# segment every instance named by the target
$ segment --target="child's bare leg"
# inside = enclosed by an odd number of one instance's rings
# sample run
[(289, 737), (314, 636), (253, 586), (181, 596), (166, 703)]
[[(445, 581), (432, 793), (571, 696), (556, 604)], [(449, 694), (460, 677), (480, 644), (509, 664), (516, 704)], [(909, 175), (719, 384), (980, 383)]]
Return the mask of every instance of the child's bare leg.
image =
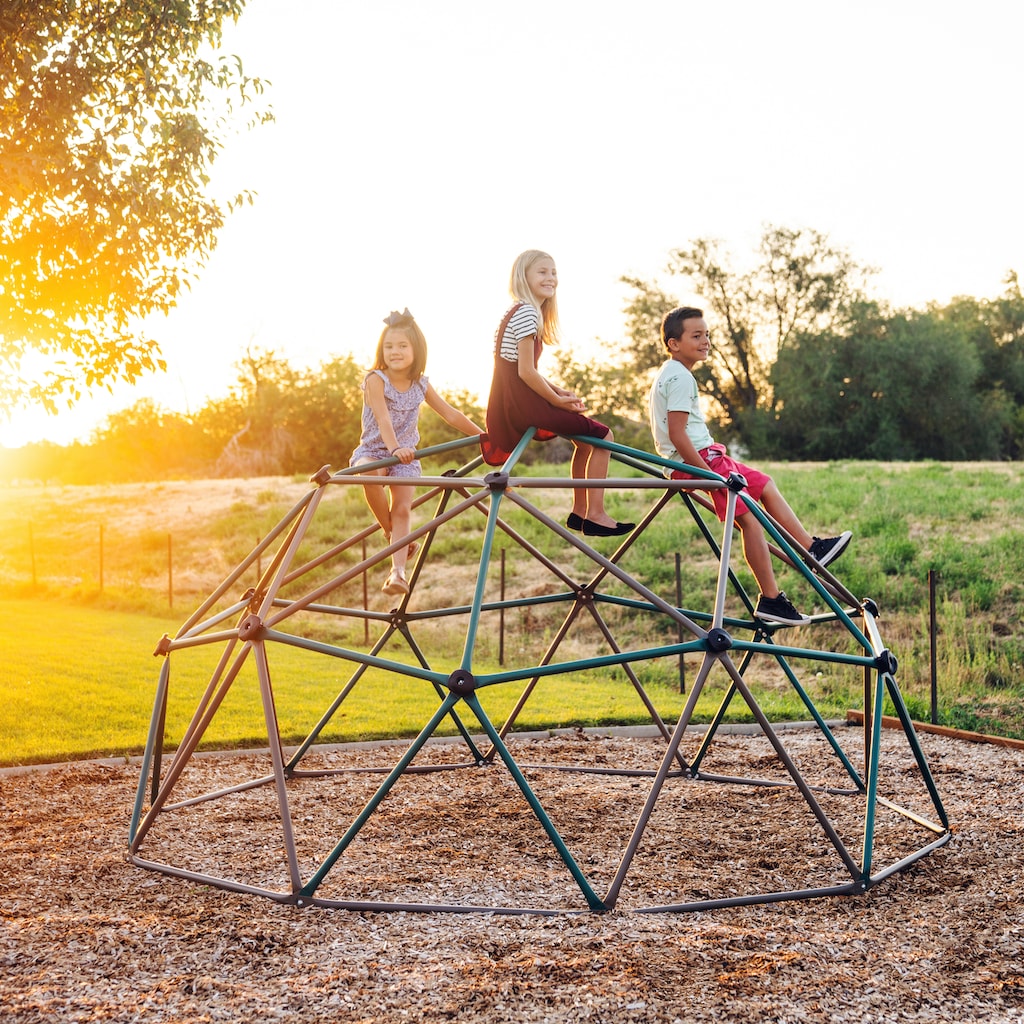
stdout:
[[(572, 479), (582, 479), (587, 477), (587, 464), (591, 447), (575, 443), (570, 470)], [(572, 512), (582, 519), (587, 518), (587, 490), (583, 488), (574, 488), (573, 493), (573, 499)]]
[(770, 598), (778, 597), (779, 589), (774, 572), (771, 554), (763, 528), (754, 516), (745, 512), (736, 516), (736, 525), (741, 531), (744, 557), (758, 584), (761, 594)]
[(810, 548), (813, 539), (783, 496), (773, 480), (762, 491), (761, 502), (764, 507), (772, 516), (805, 550)]
[[(366, 502), (372, 513), (382, 529), (386, 537), (390, 537), (392, 529), (391, 513), (387, 494), (383, 486), (370, 485), (363, 488)], [(386, 476), (386, 470), (372, 470), (366, 475)]]
[[(400, 538), (406, 536), (411, 530), (411, 510), (413, 498), (414, 488), (410, 486), (393, 486), (389, 488), (391, 496), (390, 518), (393, 538)], [(409, 553), (409, 545), (404, 545), (392, 554), (392, 563), (395, 570), (404, 574)]]
[[(582, 498), (574, 498), (574, 511), (578, 511), (577, 502), (582, 501), (586, 513), (579, 513), (586, 519), (603, 526), (616, 526), (616, 521), (609, 516), (605, 510), (605, 492), (603, 488), (582, 489)], [(605, 449), (589, 445), (579, 445), (576, 452), (585, 454), (584, 468), (581, 476), (594, 480), (607, 478), (610, 459), (610, 453)], [(610, 441), (614, 438), (610, 429), (605, 439)], [(574, 456), (573, 476), (577, 476)]]

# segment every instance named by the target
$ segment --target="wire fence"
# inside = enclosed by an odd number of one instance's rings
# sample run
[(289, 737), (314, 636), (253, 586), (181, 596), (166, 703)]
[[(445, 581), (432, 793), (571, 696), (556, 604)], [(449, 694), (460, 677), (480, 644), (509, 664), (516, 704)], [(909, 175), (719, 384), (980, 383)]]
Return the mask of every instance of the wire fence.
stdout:
[[(104, 523), (96, 525), (91, 544), (87, 538), (38, 537), (31, 522), (27, 526), (27, 544), (23, 558), (7, 555), (15, 564), (7, 564), (0, 578), (14, 589), (28, 582), (33, 590), (71, 589), (77, 591), (141, 590), (164, 594), (167, 610), (173, 611), (176, 601), (205, 595), (220, 579), (215, 572), (197, 573), (194, 568), (195, 552), (191, 545), (184, 545), (176, 574), (177, 551), (173, 533), (150, 535), (143, 544), (137, 536), (122, 538), (112, 536)], [(939, 675), (937, 638), (940, 628), (937, 609), (938, 573), (928, 570), (928, 626), (930, 722), (939, 723)], [(677, 607), (683, 607), (683, 569), (681, 553), (675, 552), (674, 591)], [(499, 664), (505, 665), (506, 619), (504, 608), (498, 614), (497, 652)], [(506, 551), (499, 550), (499, 601), (505, 602), (507, 579)], [(367, 573), (361, 573), (358, 584), (359, 600), (364, 611), (370, 608), (371, 598)], [(686, 657), (678, 655), (678, 692), (686, 693)], [(257, 558), (251, 583), (258, 584), (263, 572), (262, 558)], [(370, 643), (370, 619), (363, 618), (364, 641)], [(682, 624), (676, 623), (679, 643), (687, 640)], [(361, 560), (368, 558), (365, 538), (361, 546)], [(254, 547), (258, 547), (262, 538), (256, 536)]]

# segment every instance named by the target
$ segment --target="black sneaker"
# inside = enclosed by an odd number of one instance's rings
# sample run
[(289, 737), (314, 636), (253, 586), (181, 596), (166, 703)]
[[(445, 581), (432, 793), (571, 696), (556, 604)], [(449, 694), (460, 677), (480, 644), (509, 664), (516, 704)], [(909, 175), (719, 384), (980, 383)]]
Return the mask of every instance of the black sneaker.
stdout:
[(845, 531), (838, 536), (830, 538), (814, 538), (809, 549), (809, 554), (821, 567), (825, 567), (840, 556), (848, 545), (852, 537), (851, 531)]
[(761, 621), (786, 625), (800, 625), (807, 624), (812, 621), (810, 617), (801, 614), (781, 590), (777, 597), (771, 598), (760, 596), (754, 615)]

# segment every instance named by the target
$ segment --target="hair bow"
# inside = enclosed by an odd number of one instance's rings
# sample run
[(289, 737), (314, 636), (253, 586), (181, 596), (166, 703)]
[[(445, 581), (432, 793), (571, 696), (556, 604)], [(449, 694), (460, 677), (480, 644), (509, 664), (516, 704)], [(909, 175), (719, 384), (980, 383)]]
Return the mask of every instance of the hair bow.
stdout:
[(385, 317), (383, 322), (389, 326), (393, 327), (404, 320), (410, 320), (415, 319), (406, 306), (404, 312), (400, 313), (396, 311), (392, 311), (387, 317)]

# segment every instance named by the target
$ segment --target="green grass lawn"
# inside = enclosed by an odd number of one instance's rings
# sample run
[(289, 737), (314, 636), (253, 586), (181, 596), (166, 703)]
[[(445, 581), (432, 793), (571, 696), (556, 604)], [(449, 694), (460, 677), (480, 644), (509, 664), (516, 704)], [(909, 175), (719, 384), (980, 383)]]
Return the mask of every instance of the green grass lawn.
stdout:
[[(161, 636), (178, 628), (178, 620), (47, 602), (0, 600), (3, 630), (0, 634), (0, 699), (5, 709), (0, 724), (0, 765), (40, 763), (89, 757), (138, 755), (144, 750), (163, 659), (152, 655)], [(540, 679), (515, 727), (519, 731), (569, 727), (650, 724), (652, 719), (622, 670), (614, 667), (586, 673), (573, 673)], [(320, 743), (416, 735), (436, 709), (440, 699), (429, 682), (370, 669), (362, 676), (319, 739)], [(268, 655), (277, 717), (284, 742), (297, 745), (310, 733), (355, 670), (352, 663), (273, 644)], [(201, 745), (206, 750), (265, 744), (267, 735), (258, 679), (251, 657), (232, 684)], [(167, 745), (175, 746), (195, 711), (224, 645), (218, 643), (191, 657), (172, 653), (166, 732)], [(641, 667), (644, 687), (663, 719), (674, 723), (686, 700), (679, 688), (675, 658), (663, 676)], [(488, 718), (500, 726), (518, 698), (525, 683), (511, 682), (481, 688), (479, 698)], [(776, 689), (762, 697), (766, 710), (776, 719), (807, 718), (806, 711), (792, 692)], [(697, 721), (708, 721), (723, 697), (725, 679), (708, 686), (698, 706)], [(821, 694), (826, 717), (845, 714), (846, 694)], [(750, 721), (750, 711), (738, 700), (731, 706), (728, 720)], [(470, 711), (462, 705), (460, 714), (472, 734), (482, 732)], [(387, 651), (398, 660), (411, 661), (400, 641)], [(437, 732), (450, 736), (456, 726), (448, 719)], [(438, 662), (432, 667), (447, 673), (458, 665)], [(478, 672), (499, 670), (492, 664), (476, 666)]]
[[(163, 633), (174, 635), (191, 610), (305, 492), (307, 481), (271, 479), (79, 488), (6, 488), (0, 499), (0, 764), (141, 753), (144, 746), (162, 660), (151, 654)], [(841, 563), (841, 579), (853, 592), (878, 601), (882, 636), (899, 658), (899, 683), (915, 718), (929, 717), (928, 573), (937, 574), (939, 720), (945, 724), (1014, 736), (1024, 736), (1024, 530), (1024, 464), (891, 464), (847, 463), (766, 466), (814, 533), (853, 529), (855, 541)], [(516, 729), (646, 723), (651, 720), (621, 668), (544, 679), (533, 694)], [(628, 571), (669, 600), (676, 593), (675, 554), (679, 553), (686, 606), (707, 609), (713, 600), (714, 569), (684, 509), (665, 509), (629, 554)], [(430, 684), (368, 671), (321, 737), (333, 741), (416, 734), (438, 704)], [(277, 711), (285, 741), (298, 742), (307, 735), (354, 670), (350, 663), (276, 647), (270, 664)], [(256, 672), (247, 664), (202, 745), (232, 747), (266, 740)], [(221, 649), (212, 647), (173, 657), (166, 737), (176, 743), (199, 701)], [(431, 548), (432, 588), (475, 579), (482, 515), (458, 519)], [(536, 664), (563, 613), (541, 607), (507, 615), (506, 654), (511, 665)], [(309, 535), (313, 544), (331, 544), (369, 522), (358, 487), (333, 492)], [(808, 683), (821, 714), (834, 717), (860, 705), (860, 682), (826, 667)], [(660, 714), (674, 721), (682, 705), (674, 659), (640, 664), (636, 670)], [(806, 711), (777, 671), (759, 679), (758, 700), (777, 719), (806, 718)], [(430, 639), (429, 661), (438, 672), (457, 668), (464, 636), (455, 628)], [(480, 695), (488, 714), (498, 724), (518, 697), (521, 683), (487, 687)], [(508, 584), (516, 593), (547, 585), (513, 548), (509, 551)], [(640, 518), (651, 495), (622, 489), (609, 495), (609, 506), (618, 518)], [(474, 672), (498, 669), (493, 630), (478, 635)], [(698, 708), (697, 721), (709, 719), (725, 687), (713, 679)], [(605, 652), (602, 638), (592, 629), (564, 659)], [(563, 518), (566, 493), (532, 491), (530, 497)], [(625, 622), (626, 641), (649, 645), (656, 626)], [(369, 649), (361, 629), (329, 639), (356, 649)], [(532, 544), (546, 539), (533, 520), (522, 525)], [(561, 476), (565, 467), (533, 468), (535, 475)], [(173, 609), (168, 603), (173, 530)], [(354, 583), (346, 601), (362, 600)], [(735, 703), (736, 718), (750, 716)]]

